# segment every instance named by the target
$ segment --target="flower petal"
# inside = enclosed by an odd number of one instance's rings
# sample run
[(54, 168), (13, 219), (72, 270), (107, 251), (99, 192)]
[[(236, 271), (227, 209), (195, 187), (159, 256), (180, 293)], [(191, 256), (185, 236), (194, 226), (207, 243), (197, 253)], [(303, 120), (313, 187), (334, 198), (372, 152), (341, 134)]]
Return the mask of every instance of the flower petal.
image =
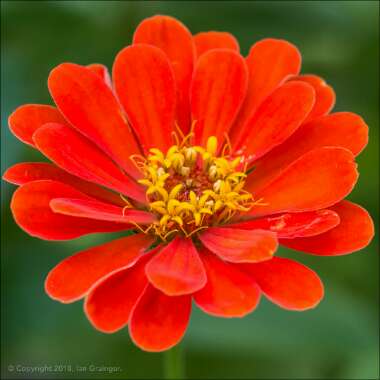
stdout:
[(63, 124), (67, 124), (64, 118), (57, 108), (48, 105), (28, 104), (19, 107), (10, 115), (8, 121), (10, 129), (16, 137), (17, 137), (23, 142), (34, 147), (35, 145), (32, 137), (35, 131), (43, 125), (47, 123), (54, 122)]
[(298, 74), (301, 67), (301, 56), (297, 48), (292, 44), (284, 40), (276, 39), (263, 39), (252, 46), (246, 60), (249, 73), (249, 80), (247, 96), (235, 124), (236, 128), (242, 127), (266, 97), (277, 87), (284, 82), (289, 76)]
[(315, 307), (321, 300), (324, 294), (323, 284), (318, 276), (315, 272), (303, 265), (295, 261), (286, 258), (274, 257), (271, 261), (254, 264), (244, 264), (244, 270), (251, 275), (267, 298), (276, 304), (286, 309), (302, 311)]
[(293, 213), (257, 219), (249, 220), (234, 224), (229, 225), (229, 228), (233, 228), (251, 230), (261, 229), (275, 232), (278, 238), (284, 238), (307, 237), (317, 235), (325, 232), (337, 226), (340, 221), (339, 215), (333, 211), (324, 209), (326, 210), (321, 210), (299, 213)]
[(138, 145), (121, 112), (119, 105), (112, 92), (103, 79), (85, 67), (70, 63), (62, 63), (50, 72), (48, 83), (50, 93), (61, 112), (74, 127), (100, 147), (117, 163), (128, 173), (136, 177), (142, 176), (130, 159), (130, 155), (140, 153)]
[(103, 280), (98, 281), (91, 289), (85, 301), (84, 306), (85, 314), (96, 329), (106, 333), (112, 333), (117, 331), (124, 327), (128, 322), (130, 318), (132, 310), (145, 289), (148, 282), (144, 269), (146, 262), (150, 255), (145, 254), (132, 267), (119, 270), (114, 272)]
[(50, 123), (45, 125), (37, 130), (33, 136), (34, 142), (39, 150), (56, 164), (66, 171), (83, 179), (104, 186), (142, 202), (146, 201), (144, 189), (133, 180), (122, 172), (107, 155), (94, 144), (85, 137), (70, 127), (63, 125)]
[(22, 185), (29, 182), (40, 180), (51, 180), (58, 181), (71, 186), (91, 197), (117, 205), (123, 206), (126, 204), (119, 195), (93, 183), (81, 179), (66, 172), (53, 164), (42, 162), (27, 162), (25, 163), (18, 163), (7, 169), (3, 175), (3, 179), (8, 182), (17, 185)]
[(11, 208), (15, 221), (24, 231), (33, 236), (48, 240), (67, 240), (91, 233), (100, 232), (107, 232), (124, 230), (128, 227), (124, 224), (120, 224), (73, 217), (57, 214), (52, 211), (49, 204), (52, 199), (60, 197), (71, 197), (79, 199), (90, 199), (86, 195), (71, 187), (60, 182), (49, 180), (41, 180), (27, 183), (21, 186), (14, 192), (11, 203)]
[(80, 252), (63, 260), (49, 272), (45, 282), (45, 290), (50, 297), (61, 302), (66, 303), (73, 302), (85, 296), (96, 283), (107, 276), (116, 271), (133, 266), (138, 259), (148, 247), (152, 244), (153, 240), (151, 237), (144, 234), (135, 234), (130, 236), (124, 237)]
[(224, 260), (236, 263), (245, 262), (257, 262), (271, 259), (278, 246), (277, 241), (276, 234), (270, 231), (258, 230), (249, 230), (243, 229), (211, 227), (204, 232), (199, 234), (199, 238), (204, 245), (211, 251), (220, 257)]
[(106, 84), (111, 88), (112, 88), (112, 83), (110, 75), (108, 70), (107, 67), (102, 64), (99, 64), (95, 63), (93, 64), (87, 65), (86, 67), (103, 79)]
[(363, 150), (368, 141), (368, 127), (360, 116), (347, 112), (341, 112), (323, 116), (299, 127), (292, 136), (282, 144), (271, 151), (269, 155), (255, 162), (255, 169), (252, 175), (248, 177), (247, 186), (257, 191), (267, 184), (285, 168), (304, 154), (314, 149), (326, 146), (332, 146), (341, 147), (349, 150), (356, 156)]
[(131, 338), (137, 346), (146, 351), (156, 352), (166, 350), (174, 346), (181, 340), (185, 333), (190, 318), (191, 308), (191, 296), (167, 296), (149, 284), (148, 286), (134, 309), (129, 324), (129, 330)]
[(306, 153), (283, 170), (268, 184), (263, 188), (258, 191), (248, 185), (246, 189), (253, 193), (256, 199), (261, 199), (265, 205), (260, 205), (254, 206), (248, 215), (265, 215), (283, 212), (302, 212), (315, 210), (328, 207), (342, 200), (352, 189), (357, 181), (358, 175), (354, 158), (351, 152), (343, 148), (327, 147), (323, 147)]
[(201, 257), (206, 269), (207, 278), (207, 282), (204, 288), (194, 294), (194, 299), (197, 305), (205, 312), (214, 316), (227, 317), (242, 317), (253, 311), (258, 304), (260, 297), (260, 292), (258, 286), (248, 275), (238, 269), (236, 265), (226, 263), (204, 249), (201, 253)]
[(246, 93), (247, 85), (247, 69), (244, 61), (240, 55), (232, 50), (224, 49), (216, 49), (202, 55), (197, 62), (193, 78), (191, 89), (191, 105), (192, 119), (195, 121), (194, 136), (196, 144), (205, 146), (209, 136), (217, 136), (220, 146), (229, 130), (240, 108)]
[(279, 87), (269, 96), (262, 103), (250, 119), (248, 119), (245, 125), (234, 133), (231, 139), (234, 151), (237, 151), (239, 155), (244, 155), (249, 162), (262, 156), (269, 151), (286, 140), (302, 123), (310, 112), (313, 106), (315, 98), (315, 93), (313, 88), (309, 84), (302, 82), (291, 81)]
[(191, 239), (185, 239), (177, 237), (150, 260), (146, 267), (146, 274), (151, 284), (167, 295), (174, 296), (189, 294), (201, 289), (206, 283), (206, 274), (202, 262), (194, 245)]
[(326, 83), (323, 79), (315, 75), (298, 75), (290, 80), (303, 81), (309, 84), (314, 87), (315, 93), (315, 101), (314, 106), (305, 121), (306, 122), (310, 121), (318, 117), (328, 114), (333, 107), (334, 106), (336, 97), (333, 88)]
[(117, 54), (113, 68), (113, 78), (116, 93), (141, 144), (146, 152), (152, 147), (165, 150), (171, 145), (171, 133), (174, 129), (176, 98), (176, 92), (174, 74), (168, 59), (162, 50), (151, 45), (137, 44), (125, 48)]
[(149, 212), (131, 209), (124, 210), (120, 207), (95, 200), (87, 199), (63, 198), (57, 198), (50, 200), (50, 206), (53, 211), (60, 214), (78, 217), (122, 223), (128, 223), (149, 224), (155, 221), (155, 216)]
[(143, 43), (153, 45), (163, 50), (169, 59), (173, 68), (176, 80), (177, 88), (177, 123), (186, 135), (190, 126), (189, 91), (193, 71), (195, 56), (195, 48), (191, 33), (183, 24), (174, 18), (169, 16), (156, 15), (142, 21), (136, 29), (133, 38), (133, 44)]
[(196, 49), (197, 57), (199, 57), (210, 50), (215, 49), (230, 49), (235, 51), (238, 53), (240, 52), (240, 48), (238, 42), (235, 37), (231, 34), (227, 32), (213, 31), (206, 32), (201, 32), (193, 36)]
[(330, 208), (339, 215), (341, 221), (339, 225), (320, 235), (312, 237), (292, 239), (290, 240), (281, 240), (281, 244), (293, 249), (307, 253), (318, 255), (332, 256), (348, 254), (362, 249), (368, 245), (374, 236), (374, 225), (372, 220), (367, 211), (358, 205), (347, 201), (343, 201)]

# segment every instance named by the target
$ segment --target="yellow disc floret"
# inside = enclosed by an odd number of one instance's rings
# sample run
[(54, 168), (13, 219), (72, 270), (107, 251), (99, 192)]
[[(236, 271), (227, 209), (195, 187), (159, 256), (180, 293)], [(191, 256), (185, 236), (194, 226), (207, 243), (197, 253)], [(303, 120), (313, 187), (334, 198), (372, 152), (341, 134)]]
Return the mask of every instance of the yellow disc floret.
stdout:
[(154, 233), (164, 240), (176, 232), (188, 237), (207, 227), (225, 223), (237, 212), (248, 211), (254, 203), (252, 195), (243, 189), (247, 175), (239, 157), (233, 158), (224, 153), (229, 149), (223, 148), (221, 156), (217, 155), (218, 140), (213, 136), (209, 137), (205, 147), (190, 144), (191, 134), (183, 138), (182, 142), (173, 145), (165, 153), (158, 149), (150, 149), (147, 159), (140, 156), (132, 157), (135, 163), (143, 174), (143, 178), (138, 182), (146, 187), (146, 194), (149, 210), (157, 215), (157, 221), (144, 231)]

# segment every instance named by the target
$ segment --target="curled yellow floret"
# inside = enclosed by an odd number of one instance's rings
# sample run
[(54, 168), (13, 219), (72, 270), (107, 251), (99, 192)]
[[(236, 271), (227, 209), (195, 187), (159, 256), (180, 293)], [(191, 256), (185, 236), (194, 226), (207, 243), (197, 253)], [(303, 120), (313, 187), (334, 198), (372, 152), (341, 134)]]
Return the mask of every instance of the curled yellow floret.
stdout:
[(176, 144), (172, 146), (165, 152), (155, 148), (150, 149), (147, 157), (137, 156), (132, 158), (143, 175), (143, 179), (138, 180), (140, 184), (146, 187), (146, 194), (149, 210), (157, 215), (157, 219), (145, 232), (153, 232), (165, 241), (172, 232), (183, 233), (187, 238), (198, 231), (214, 225), (226, 223), (238, 212), (247, 212), (254, 203), (252, 195), (243, 189), (247, 175), (240, 157), (232, 157), (225, 153), (230, 150), (227, 144), (222, 148), (222, 154), (218, 156), (218, 139), (214, 136), (208, 137), (206, 147), (190, 144), (192, 134), (182, 137), (182, 142), (175, 136)]

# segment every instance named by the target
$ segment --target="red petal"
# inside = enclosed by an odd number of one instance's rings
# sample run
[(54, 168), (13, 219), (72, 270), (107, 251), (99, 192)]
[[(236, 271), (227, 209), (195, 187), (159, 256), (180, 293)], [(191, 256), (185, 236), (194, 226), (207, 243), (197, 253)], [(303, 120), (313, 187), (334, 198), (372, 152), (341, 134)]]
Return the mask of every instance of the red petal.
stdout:
[(255, 162), (255, 169), (253, 174), (249, 177), (247, 186), (252, 188), (258, 190), (264, 186), (287, 166), (300, 157), (311, 150), (327, 146), (334, 146), (346, 148), (352, 152), (355, 156), (359, 154), (366, 145), (368, 141), (368, 128), (362, 118), (352, 113), (342, 112), (321, 117), (301, 126), (289, 139), (282, 144), (271, 151), (269, 155)]
[(277, 216), (263, 218), (245, 221), (240, 223), (229, 225), (230, 228), (253, 230), (260, 229), (269, 230), (276, 233), (277, 237), (282, 238), (308, 237), (320, 234), (329, 230), (338, 225), (340, 221), (338, 214), (330, 210), (319, 210), (315, 211), (292, 214), (284, 214)]
[(315, 75), (300, 75), (291, 79), (298, 81), (303, 81), (309, 84), (314, 87), (315, 93), (315, 103), (313, 108), (309, 114), (305, 122), (307, 122), (318, 117), (328, 114), (333, 107), (335, 103), (335, 93), (332, 87), (328, 85), (323, 79)]
[(281, 244), (293, 249), (300, 251), (317, 255), (324, 255), (328, 256), (348, 254), (362, 249), (368, 245), (374, 236), (374, 226), (371, 218), (367, 211), (358, 205), (347, 201), (343, 201), (330, 208), (339, 215), (341, 221), (339, 225), (320, 235), (307, 238), (300, 238), (289, 240), (282, 240)]
[(243, 262), (257, 262), (271, 259), (277, 248), (277, 243), (276, 234), (270, 231), (258, 230), (251, 230), (211, 227), (199, 235), (199, 238), (204, 245), (211, 251), (216, 254), (224, 260), (236, 263)]
[(155, 216), (148, 212), (138, 210), (130, 209), (123, 210), (123, 208), (91, 199), (60, 198), (56, 197), (50, 201), (50, 206), (53, 211), (57, 213), (72, 216), (121, 223), (130, 223), (132, 222), (140, 224), (148, 224), (155, 221)]
[(142, 202), (146, 201), (144, 189), (133, 180), (122, 172), (105, 153), (90, 141), (72, 128), (58, 124), (46, 124), (37, 130), (33, 136), (35, 142), (38, 149), (51, 160), (66, 171), (83, 179), (109, 188)]
[(197, 305), (205, 312), (214, 316), (227, 317), (242, 317), (253, 311), (258, 304), (260, 297), (260, 292), (256, 283), (247, 275), (243, 272), (239, 270), (237, 266), (222, 261), (213, 254), (209, 254), (203, 249), (201, 256), (203, 262), (205, 266), (207, 275), (207, 282), (206, 286), (194, 294), (194, 299)]
[(303, 265), (295, 261), (286, 258), (274, 257), (272, 260), (256, 264), (245, 264), (243, 268), (247, 271), (258, 284), (263, 293), (274, 303), (286, 309), (302, 311), (315, 307), (321, 300), (324, 294), (323, 284), (318, 276), (315, 272)]
[(297, 48), (293, 45), (285, 40), (273, 39), (263, 39), (252, 46), (246, 60), (249, 73), (249, 80), (247, 96), (245, 100), (241, 111), (235, 123), (236, 127), (243, 126), (263, 100), (277, 87), (285, 81), (289, 76), (298, 74), (301, 66), (301, 56)]
[(292, 81), (283, 85), (273, 92), (260, 106), (251, 118), (247, 120), (246, 124), (235, 133), (232, 138), (233, 150), (239, 154), (247, 157), (247, 161), (251, 161), (260, 157), (272, 149), (286, 140), (303, 122), (313, 107), (315, 96), (314, 89), (308, 84), (301, 82)]
[(174, 74), (168, 59), (162, 50), (150, 45), (139, 44), (127, 47), (117, 54), (113, 68), (113, 78), (116, 93), (141, 144), (146, 151), (152, 147), (165, 150), (173, 143), (171, 133), (174, 128), (176, 100), (176, 92)]
[(16, 164), (6, 170), (6, 171), (3, 175), (3, 179), (15, 185), (22, 185), (29, 182), (40, 180), (51, 180), (58, 181), (76, 188), (82, 192), (94, 198), (111, 203), (123, 206), (125, 203), (119, 195), (105, 189), (93, 183), (85, 181), (66, 172), (53, 164), (38, 162), (33, 162), (29, 163), (22, 163)]
[(183, 239), (177, 237), (157, 254), (146, 266), (146, 273), (151, 284), (169, 296), (177, 296), (192, 293), (202, 288), (206, 282), (206, 274), (201, 260), (195, 247), (190, 239)]
[(256, 199), (261, 199), (266, 205), (257, 205), (248, 213), (251, 215), (266, 215), (281, 212), (298, 212), (311, 211), (328, 207), (342, 200), (346, 195), (350, 193), (356, 182), (358, 177), (354, 157), (350, 151), (342, 148), (328, 147), (324, 147), (309, 152), (302, 156), (280, 172), (278, 176), (263, 188), (257, 191), (248, 186), (248, 190), (252, 192)]
[(238, 54), (240, 50), (238, 42), (235, 37), (231, 34), (227, 32), (213, 31), (203, 32), (194, 35), (194, 40), (196, 49), (197, 57), (199, 57), (210, 50), (215, 49), (230, 49), (236, 51)]
[(54, 107), (48, 105), (28, 104), (19, 107), (10, 115), (8, 120), (10, 129), (16, 137), (17, 137), (23, 142), (34, 147), (34, 142), (32, 138), (33, 135), (36, 130), (43, 125), (50, 122), (58, 122), (56, 123), (67, 124), (61, 113)]
[(120, 270), (101, 280), (91, 289), (84, 303), (84, 308), (86, 315), (95, 328), (106, 333), (112, 333), (117, 331), (124, 327), (128, 322), (133, 308), (142, 294), (147, 284), (147, 280), (144, 269), (147, 259), (151, 255), (144, 255), (133, 267)]
[(171, 62), (175, 75), (177, 87), (177, 120), (178, 124), (183, 131), (187, 134), (190, 124), (189, 91), (193, 70), (195, 55), (195, 48), (191, 34), (187, 28), (180, 22), (173, 17), (157, 15), (146, 19), (141, 22), (135, 31), (133, 39), (133, 43), (143, 43), (153, 45), (163, 50)]
[(69, 186), (59, 182), (48, 180), (41, 180), (27, 183), (21, 186), (14, 192), (11, 203), (11, 208), (15, 221), (24, 231), (33, 236), (48, 240), (67, 240), (91, 233), (100, 232), (107, 232), (124, 230), (128, 227), (124, 224), (119, 224), (82, 218), (78, 218), (57, 214), (52, 211), (49, 204), (52, 199), (64, 196), (82, 199), (89, 199), (86, 195)]
[(61, 262), (49, 272), (45, 282), (45, 290), (50, 297), (56, 300), (66, 303), (73, 302), (85, 296), (93, 285), (105, 277), (116, 271), (133, 266), (138, 259), (143, 253), (153, 242), (152, 238), (143, 234), (137, 234), (125, 237), (80, 252), (67, 258)]
[(85, 66), (100, 77), (108, 86), (112, 88), (112, 83), (110, 75), (108, 70), (107, 67), (102, 64), (98, 64), (94, 63), (96, 64), (92, 64)]
[(73, 126), (104, 150), (116, 162), (130, 174), (137, 177), (142, 176), (130, 159), (130, 155), (139, 153), (139, 148), (122, 114), (118, 103), (111, 90), (101, 78), (86, 67), (70, 63), (63, 63), (51, 71), (48, 81), (48, 86), (52, 97), (60, 110)]
[(245, 96), (247, 87), (247, 71), (245, 63), (241, 56), (232, 50), (222, 49), (210, 51), (199, 58), (195, 70), (191, 90), (191, 104), (192, 118), (195, 122), (195, 143), (201, 145), (205, 145), (209, 136), (217, 136), (220, 146), (223, 141), (226, 134), (229, 130), (239, 110)]
[(185, 333), (190, 318), (191, 308), (191, 296), (168, 296), (158, 290), (149, 284), (133, 311), (129, 324), (130, 335), (133, 341), (137, 346), (146, 351), (156, 352), (166, 350), (174, 346), (181, 340)]

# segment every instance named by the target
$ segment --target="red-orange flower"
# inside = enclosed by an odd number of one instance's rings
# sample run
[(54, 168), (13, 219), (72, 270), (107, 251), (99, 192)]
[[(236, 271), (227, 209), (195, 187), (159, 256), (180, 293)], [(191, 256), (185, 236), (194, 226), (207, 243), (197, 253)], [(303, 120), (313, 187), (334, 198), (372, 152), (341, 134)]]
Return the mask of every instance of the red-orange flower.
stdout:
[(45, 105), (23, 105), (9, 117), (10, 128), (19, 139), (37, 149), (54, 163), (20, 163), (7, 170), (3, 178), (20, 187), (14, 192), (11, 207), (16, 223), (30, 235), (49, 240), (68, 240), (90, 233), (132, 230), (136, 233), (78, 253), (64, 260), (49, 273), (45, 286), (49, 296), (65, 304), (85, 298), (85, 313), (95, 328), (105, 332), (114, 332), (128, 324), (131, 337), (138, 346), (149, 351), (165, 350), (178, 343), (184, 334), (190, 317), (192, 299), (206, 313), (223, 317), (242, 317), (256, 308), (262, 293), (273, 302), (286, 309), (303, 310), (317, 306), (323, 295), (323, 285), (315, 273), (296, 261), (273, 256), (279, 244), (314, 255), (344, 255), (363, 248), (370, 242), (374, 232), (370, 215), (359, 206), (343, 199), (350, 193), (358, 178), (355, 159), (368, 142), (367, 124), (358, 116), (350, 112), (330, 113), (335, 101), (335, 93), (320, 77), (300, 74), (301, 57), (295, 46), (283, 40), (265, 39), (254, 44), (246, 58), (241, 57), (236, 39), (227, 32), (206, 32), (193, 36), (180, 22), (168, 16), (156, 16), (145, 20), (136, 29), (132, 44), (121, 51), (115, 59), (112, 82), (105, 66), (94, 64), (86, 67), (70, 63), (61, 64), (50, 73), (48, 87), (57, 108)]

